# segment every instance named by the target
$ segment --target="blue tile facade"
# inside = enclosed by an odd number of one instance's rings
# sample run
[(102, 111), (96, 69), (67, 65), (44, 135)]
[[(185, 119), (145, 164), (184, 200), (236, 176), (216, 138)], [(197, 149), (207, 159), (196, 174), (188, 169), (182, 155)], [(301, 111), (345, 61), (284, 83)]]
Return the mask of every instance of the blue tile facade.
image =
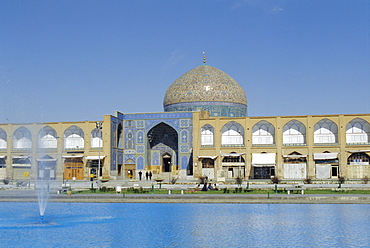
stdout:
[[(179, 165), (181, 169), (187, 169), (191, 153), (192, 143), (192, 112), (170, 113), (154, 113), (132, 114), (124, 114), (116, 111), (116, 115), (112, 120), (114, 119), (113, 126), (117, 126), (120, 121), (123, 126), (123, 132), (122, 134), (125, 154), (123, 154), (123, 164), (136, 164), (136, 170), (145, 170), (145, 166), (152, 165), (161, 165), (161, 152), (163, 153), (165, 146), (160, 146), (150, 149), (148, 138), (148, 132), (162, 122), (166, 124), (175, 130), (178, 136), (178, 151), (175, 151), (173, 155), (173, 165)], [(112, 140), (114, 135), (113, 133), (116, 127), (112, 131)], [(169, 150), (168, 149), (168, 153), (174, 152)], [(117, 152), (112, 150), (112, 153)]]

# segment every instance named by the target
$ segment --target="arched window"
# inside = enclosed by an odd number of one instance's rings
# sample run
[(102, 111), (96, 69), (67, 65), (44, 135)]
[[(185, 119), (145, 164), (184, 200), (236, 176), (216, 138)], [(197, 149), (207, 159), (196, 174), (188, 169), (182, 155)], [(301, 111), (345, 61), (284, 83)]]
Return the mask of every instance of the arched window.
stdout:
[(103, 146), (102, 133), (101, 129), (96, 128), (91, 131), (91, 148), (101, 148)]
[(6, 149), (7, 147), (7, 136), (6, 132), (2, 129), (0, 127), (0, 149)]
[(357, 165), (357, 164), (361, 165), (365, 164), (369, 165), (370, 161), (370, 156), (363, 152), (357, 152), (352, 154), (349, 156), (347, 161), (348, 165)]
[(350, 143), (348, 144), (354, 143), (358, 144), (359, 143), (366, 143), (366, 144), (370, 142), (370, 124), (366, 121), (360, 118), (355, 118), (347, 124), (346, 129), (346, 143)]
[(234, 121), (231, 121), (223, 126), (221, 131), (222, 133), (222, 142), (221, 140), (222, 145), (231, 145), (229, 146), (236, 145), (243, 145), (244, 143), (243, 136), (244, 138), (244, 130), (241, 124), (238, 123)]
[(336, 124), (332, 121), (328, 119), (323, 119), (321, 120), (315, 124), (314, 129), (314, 143), (318, 144), (319, 143), (338, 143), (337, 139), (338, 135), (338, 128)]
[(45, 126), (39, 131), (38, 138), (38, 147), (41, 148), (47, 148), (56, 149), (57, 147), (57, 136), (56, 132), (53, 128), (49, 126)]
[(275, 129), (273, 125), (270, 123), (266, 121), (261, 121), (259, 122), (253, 126), (252, 131), (252, 144), (274, 144)]
[(84, 134), (82, 129), (77, 126), (74, 125), (65, 130), (64, 135), (65, 145), (65, 149), (84, 149)]
[(133, 130), (131, 129), (126, 129), (125, 136), (125, 149), (134, 149), (134, 137)]
[(306, 128), (302, 122), (296, 120), (292, 120), (288, 122), (288, 123), (284, 125), (283, 130), (283, 144), (286, 145), (304, 145), (306, 142)]
[(13, 134), (13, 148), (16, 149), (31, 149), (32, 147), (32, 138), (31, 133), (28, 129), (24, 127), (19, 127)]
[(201, 129), (201, 145), (214, 145), (214, 129), (212, 125), (206, 124)]
[(119, 123), (117, 129), (117, 146), (118, 148), (122, 148), (122, 129), (123, 131), (122, 125), (123, 124)]
[(138, 131), (137, 134), (137, 140), (138, 144), (143, 144), (144, 142), (144, 132), (142, 131)]
[(188, 134), (187, 130), (183, 130), (182, 132), (181, 130), (181, 143), (187, 143), (188, 141)]

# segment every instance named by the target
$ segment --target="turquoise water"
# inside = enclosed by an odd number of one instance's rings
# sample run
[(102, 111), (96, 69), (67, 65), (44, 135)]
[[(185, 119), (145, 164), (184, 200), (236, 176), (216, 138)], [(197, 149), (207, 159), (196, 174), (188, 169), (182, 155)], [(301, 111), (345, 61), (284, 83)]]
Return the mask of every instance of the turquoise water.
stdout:
[(0, 203), (0, 225), (1, 247), (370, 247), (370, 205), (360, 204), (170, 204), (138, 203), (49, 203), (46, 210), (44, 223), (40, 223), (38, 207), (37, 203)]

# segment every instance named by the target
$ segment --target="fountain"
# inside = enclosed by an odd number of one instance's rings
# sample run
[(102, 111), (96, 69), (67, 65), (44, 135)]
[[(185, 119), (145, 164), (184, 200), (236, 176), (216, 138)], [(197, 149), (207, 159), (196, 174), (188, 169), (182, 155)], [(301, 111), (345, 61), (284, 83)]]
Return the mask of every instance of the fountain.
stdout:
[(43, 221), (45, 212), (49, 197), (50, 187), (50, 180), (46, 180), (43, 178), (37, 180), (37, 185), (36, 183), (37, 190), (38, 200), (40, 219), (42, 223)]
[(46, 163), (39, 163), (39, 170), (37, 174), (36, 187), (38, 199), (39, 211), (41, 223), (43, 223), (45, 211), (46, 211), (46, 207), (49, 199), (50, 187), (50, 175), (49, 171), (44, 167), (46, 167)]
[(37, 182), (37, 189), (38, 201), (40, 217), (41, 222), (43, 222), (45, 212), (47, 203), (48, 203), (50, 188), (50, 182), (49, 180), (39, 179)]

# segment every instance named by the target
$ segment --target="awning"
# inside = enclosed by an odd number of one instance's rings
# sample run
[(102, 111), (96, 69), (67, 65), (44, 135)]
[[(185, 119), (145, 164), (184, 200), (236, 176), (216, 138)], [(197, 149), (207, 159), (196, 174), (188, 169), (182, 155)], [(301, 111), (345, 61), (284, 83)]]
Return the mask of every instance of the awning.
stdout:
[(275, 166), (276, 162), (275, 163), (276, 153), (252, 153), (252, 165), (257, 167), (268, 166)]
[(12, 156), (13, 159), (24, 159), (31, 158), (31, 156)]
[(208, 158), (213, 159), (217, 158), (217, 156), (198, 156), (198, 159)]
[(314, 160), (323, 160), (336, 159), (338, 157), (338, 153), (314, 153)]
[(274, 167), (277, 165), (275, 164), (252, 164), (253, 167)]
[(306, 155), (283, 155), (284, 158), (305, 158), (308, 156)]
[(57, 161), (57, 159), (35, 159), (39, 162), (53, 162)]
[(86, 156), (86, 160), (96, 160), (103, 159), (106, 157), (104, 156), (99, 156), (101, 157), (97, 156)]
[(228, 153), (226, 154), (221, 154), (221, 156), (228, 157), (238, 157), (245, 154), (246, 153)]
[(12, 164), (12, 167), (29, 168), (31, 168), (31, 164)]
[(81, 158), (84, 156), (82, 155), (65, 155), (67, 156), (62, 156), (62, 158)]
[(352, 153), (366, 152), (370, 152), (370, 150), (347, 150), (347, 152)]

